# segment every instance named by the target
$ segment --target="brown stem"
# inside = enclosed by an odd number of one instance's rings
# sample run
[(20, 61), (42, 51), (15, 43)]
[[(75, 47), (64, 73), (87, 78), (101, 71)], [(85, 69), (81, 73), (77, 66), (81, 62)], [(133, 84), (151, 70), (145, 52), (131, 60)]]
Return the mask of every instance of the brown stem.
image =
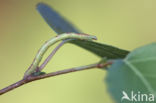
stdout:
[(64, 74), (78, 71), (90, 69), (95, 68), (102, 68), (107, 67), (107, 66), (112, 64), (114, 62), (110, 61), (109, 62), (102, 64), (100, 64), (98, 63), (85, 66), (73, 68), (64, 70), (62, 70), (54, 72), (41, 75), (37, 76), (28, 76), (28, 77), (21, 80), (11, 85), (10, 85), (7, 87), (0, 90), (0, 95), (1, 95), (10, 91), (14, 89), (30, 82), (46, 78), (55, 76)]
[(23, 79), (7, 87), (0, 90), (0, 95), (1, 95), (16, 88), (25, 84), (27, 82)]

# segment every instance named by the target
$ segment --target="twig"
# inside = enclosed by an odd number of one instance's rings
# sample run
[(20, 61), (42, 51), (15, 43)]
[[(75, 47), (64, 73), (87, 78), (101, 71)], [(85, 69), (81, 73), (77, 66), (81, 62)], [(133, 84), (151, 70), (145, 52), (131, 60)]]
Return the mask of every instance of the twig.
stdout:
[(30, 82), (46, 78), (55, 76), (64, 74), (73, 72), (85, 70), (95, 68), (102, 68), (107, 67), (107, 66), (112, 64), (114, 62), (111, 61), (109, 61), (103, 64), (100, 64), (98, 63), (84, 66), (80, 67), (73, 68), (64, 70), (62, 70), (54, 72), (41, 75), (37, 76), (28, 76), (28, 77), (21, 80), (11, 85), (10, 85), (7, 87), (0, 90), (0, 95), (1, 95), (10, 91), (14, 89)]

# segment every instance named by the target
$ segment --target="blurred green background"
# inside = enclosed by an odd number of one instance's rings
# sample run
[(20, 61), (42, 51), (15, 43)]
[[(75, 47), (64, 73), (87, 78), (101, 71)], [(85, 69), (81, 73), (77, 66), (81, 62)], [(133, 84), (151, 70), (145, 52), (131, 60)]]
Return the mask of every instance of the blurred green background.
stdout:
[[(98, 41), (103, 43), (113, 45), (124, 49), (131, 50), (135, 48), (155, 41), (156, 35), (156, 0), (42, 0), (44, 2), (48, 4), (69, 20), (74, 24), (81, 30), (86, 33), (98, 36)], [(0, 0), (0, 89), (11, 84), (22, 78), (24, 71), (28, 68), (32, 61), (37, 51), (43, 43), (51, 37), (56, 35), (46, 23), (42, 18), (35, 8), (36, 4), (41, 0)], [(92, 69), (94, 70), (90, 70), (67, 74), (34, 82), (23, 86), (5, 94), (0, 97), (0, 103), (44, 103), (110, 103), (114, 103), (113, 100), (107, 91), (106, 85), (103, 81), (106, 75), (106, 71), (96, 69)], [(100, 59), (98, 57), (72, 44), (68, 44), (63, 47), (58, 52), (50, 63), (46, 66), (45, 71), (48, 72), (59, 70), (67, 68), (89, 64), (97, 61)]]

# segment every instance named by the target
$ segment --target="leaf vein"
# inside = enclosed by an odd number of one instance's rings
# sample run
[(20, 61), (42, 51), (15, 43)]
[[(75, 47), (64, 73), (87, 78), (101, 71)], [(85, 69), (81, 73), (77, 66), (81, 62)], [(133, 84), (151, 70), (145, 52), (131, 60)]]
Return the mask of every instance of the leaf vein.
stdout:
[(124, 60), (125, 64), (130, 67), (133, 71), (140, 79), (146, 86), (148, 90), (150, 93), (154, 93), (155, 96), (155, 91), (154, 90), (151, 86), (150, 84), (146, 79), (145, 77), (144, 79), (144, 77), (140, 71), (132, 64), (128, 61), (126, 60)]

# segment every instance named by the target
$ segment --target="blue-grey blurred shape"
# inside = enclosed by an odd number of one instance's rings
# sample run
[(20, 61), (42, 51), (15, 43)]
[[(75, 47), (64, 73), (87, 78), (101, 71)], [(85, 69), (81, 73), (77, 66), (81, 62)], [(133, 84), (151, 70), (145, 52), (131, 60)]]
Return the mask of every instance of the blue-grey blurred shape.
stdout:
[(72, 32), (77, 33), (81, 33), (70, 23), (68, 23), (70, 22), (64, 19), (66, 18), (61, 18), (63, 17), (59, 15), (59, 14), (46, 4), (42, 3), (40, 3), (37, 5), (37, 9), (42, 16), (48, 24), (55, 32), (59, 34), (64, 33)]

